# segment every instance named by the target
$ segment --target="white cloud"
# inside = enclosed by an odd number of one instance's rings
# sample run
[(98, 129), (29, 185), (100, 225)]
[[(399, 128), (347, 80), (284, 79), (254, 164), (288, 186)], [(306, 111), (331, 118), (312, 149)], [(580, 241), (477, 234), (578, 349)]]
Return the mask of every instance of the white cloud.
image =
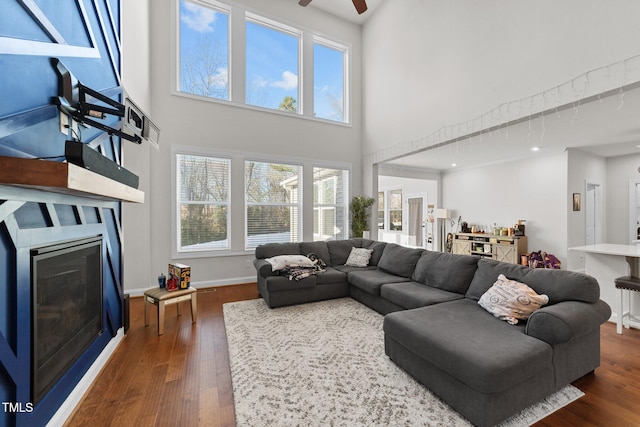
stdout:
[(262, 77), (260, 76), (258, 76), (253, 79), (252, 83), (254, 87), (265, 87), (268, 85), (268, 81)]
[(283, 71), (281, 80), (272, 83), (270, 86), (280, 88), (286, 90), (290, 90), (294, 89), (298, 87), (298, 76), (290, 71)]
[(215, 86), (221, 88), (226, 87), (228, 82), (228, 68), (218, 68), (215, 74), (208, 76), (209, 82)]
[(216, 19), (216, 12), (208, 8), (202, 7), (189, 2), (185, 2), (184, 5), (186, 12), (181, 17), (181, 21), (187, 25), (191, 29), (197, 32), (211, 32), (214, 30), (213, 26)]

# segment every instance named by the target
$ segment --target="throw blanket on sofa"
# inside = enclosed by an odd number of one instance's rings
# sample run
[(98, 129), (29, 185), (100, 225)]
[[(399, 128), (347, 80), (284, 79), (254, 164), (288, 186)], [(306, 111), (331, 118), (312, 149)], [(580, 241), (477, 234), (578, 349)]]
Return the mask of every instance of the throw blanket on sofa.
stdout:
[(280, 270), (280, 274), (287, 276), (290, 280), (294, 279), (298, 281), (315, 274), (320, 271), (315, 268), (317, 267), (307, 267), (298, 266), (294, 267), (285, 267), (284, 269)]

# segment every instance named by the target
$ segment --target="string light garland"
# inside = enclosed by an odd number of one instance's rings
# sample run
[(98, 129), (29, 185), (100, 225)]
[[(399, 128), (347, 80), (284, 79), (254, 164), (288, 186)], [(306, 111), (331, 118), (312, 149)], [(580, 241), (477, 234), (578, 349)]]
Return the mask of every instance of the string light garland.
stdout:
[[(527, 135), (527, 143), (532, 135), (531, 120), (541, 117), (541, 127), (540, 142), (544, 139), (546, 129), (544, 119), (547, 114), (554, 113), (559, 117), (561, 109), (572, 108), (573, 112), (570, 122), (574, 125), (582, 120), (580, 110), (582, 103), (593, 100), (602, 101), (602, 97), (617, 92), (620, 102), (615, 112), (621, 110), (624, 106), (625, 89), (640, 84), (640, 54), (622, 61), (588, 71), (564, 83), (534, 95), (502, 104), (487, 112), (473, 119), (453, 125), (443, 126), (431, 134), (415, 140), (397, 143), (389, 147), (381, 149), (365, 155), (363, 160), (366, 169), (375, 164), (397, 159), (428, 150), (439, 151), (465, 139), (482, 141), (482, 135), (486, 133), (504, 132), (505, 140), (509, 139), (509, 126), (529, 120), (529, 131)], [(455, 150), (459, 150), (459, 144), (456, 144)]]

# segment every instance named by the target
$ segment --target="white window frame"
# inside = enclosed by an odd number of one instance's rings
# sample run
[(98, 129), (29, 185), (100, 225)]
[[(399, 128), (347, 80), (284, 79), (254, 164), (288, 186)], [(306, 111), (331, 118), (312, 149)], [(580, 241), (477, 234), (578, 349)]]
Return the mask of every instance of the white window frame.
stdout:
[[(324, 118), (317, 118), (318, 120), (322, 120), (330, 122), (349, 124), (350, 122), (350, 48), (348, 45), (340, 43), (318, 35), (313, 35), (313, 47), (317, 44), (336, 50), (341, 51), (343, 55), (343, 122)], [(314, 100), (314, 116), (315, 114), (315, 98)], [(315, 76), (315, 69), (311, 71)]]
[[(225, 13), (229, 13), (229, 45), (228, 84), (229, 100), (203, 96), (180, 91), (180, 55), (179, 51), (180, 13), (180, 0), (174, 0), (174, 17), (172, 21), (173, 63), (170, 93), (176, 96), (241, 108), (283, 115), (290, 117), (327, 123), (339, 126), (352, 127), (351, 118), (351, 44), (342, 42), (299, 25), (288, 23), (280, 19), (233, 2), (214, 0), (190, 0), (211, 7), (218, 8)], [(300, 35), (299, 46), (298, 74), (299, 78), (298, 114), (252, 105), (246, 103), (246, 18), (254, 19), (263, 24), (271, 24), (275, 29), (292, 31)], [(344, 121), (339, 121), (315, 117), (313, 95), (313, 47), (316, 42), (335, 48), (345, 49), (344, 65)]]
[(227, 68), (227, 82), (228, 99), (210, 97), (191, 93), (180, 90), (181, 85), (180, 38), (181, 17), (180, 12), (180, 6), (181, 0), (175, 0), (176, 27), (173, 31), (175, 39), (175, 47), (173, 50), (175, 56), (173, 69), (175, 73), (174, 86), (171, 93), (182, 96), (217, 102), (227, 103), (234, 99), (233, 90), (233, 80), (234, 76), (232, 60), (232, 50), (233, 46), (232, 39), (232, 6), (228, 4), (219, 2), (215, 0), (187, 0), (193, 3), (215, 10), (216, 12), (223, 13), (228, 15), (227, 49), (228, 53)]
[[(295, 220), (297, 222), (296, 233), (297, 237), (296, 240), (290, 240), (290, 242), (300, 242), (304, 240), (303, 233), (303, 215), (304, 205), (303, 201), (304, 195), (304, 182), (303, 178), (304, 172), (304, 164), (287, 160), (277, 160), (261, 158), (245, 158), (243, 164), (243, 173), (245, 176), (245, 181), (243, 186), (244, 204), (245, 202), (244, 213), (244, 246), (245, 250), (254, 250), (257, 246), (249, 245), (248, 222), (247, 214), (249, 206), (266, 206), (293, 207), (297, 207), (297, 214)], [(265, 163), (299, 167), (298, 182), (298, 201), (294, 203), (250, 202), (247, 201), (246, 186), (246, 166), (248, 162)]]
[[(340, 203), (336, 200), (334, 204), (318, 203), (314, 200), (313, 205), (314, 219), (315, 221), (315, 213), (318, 212), (318, 218), (321, 223), (323, 216), (321, 215), (324, 210), (331, 209), (336, 210), (340, 207), (343, 207), (344, 211), (344, 215), (343, 222), (345, 227), (344, 234), (344, 238), (347, 239), (350, 235), (349, 209), (351, 173), (350, 169), (341, 167), (333, 167), (314, 165), (312, 171), (313, 176), (314, 176), (312, 184), (314, 188), (316, 184), (315, 173), (315, 169), (323, 169), (338, 170), (346, 173), (346, 181), (343, 185), (344, 190), (344, 200)], [(329, 179), (333, 179), (337, 181), (337, 177), (333, 176), (319, 181), (319, 182), (325, 181)], [(313, 228), (314, 239), (315, 241), (315, 222), (314, 220)], [(323, 229), (319, 223), (319, 230)]]
[[(231, 253), (232, 243), (232, 202), (233, 196), (232, 187), (232, 167), (233, 159), (228, 156), (205, 150), (189, 150), (182, 148), (172, 147), (171, 163), (172, 203), (171, 236), (172, 258), (176, 259), (187, 258), (198, 258)], [(228, 243), (225, 247), (217, 248), (189, 249), (187, 250), (180, 247), (180, 231), (181, 233), (180, 211), (181, 201), (178, 194), (179, 165), (178, 157), (182, 155), (187, 156), (208, 157), (218, 159), (229, 160), (228, 181), (229, 182), (228, 191), (229, 197), (227, 202), (212, 202), (207, 204), (218, 205), (227, 205), (227, 239)]]

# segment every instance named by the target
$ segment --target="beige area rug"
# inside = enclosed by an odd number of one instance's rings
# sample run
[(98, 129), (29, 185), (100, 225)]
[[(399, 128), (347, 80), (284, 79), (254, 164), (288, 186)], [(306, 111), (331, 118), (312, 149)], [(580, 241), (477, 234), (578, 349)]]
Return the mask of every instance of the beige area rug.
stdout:
[[(334, 300), (274, 309), (269, 309), (262, 299), (230, 303), (223, 305), (225, 326), (228, 340), (236, 417), (238, 427), (283, 426), (469, 426), (470, 423), (397, 366), (385, 355), (382, 326), (383, 316), (350, 298)], [(525, 426), (534, 423), (585, 394), (573, 386), (568, 386), (505, 422), (503, 426)]]

